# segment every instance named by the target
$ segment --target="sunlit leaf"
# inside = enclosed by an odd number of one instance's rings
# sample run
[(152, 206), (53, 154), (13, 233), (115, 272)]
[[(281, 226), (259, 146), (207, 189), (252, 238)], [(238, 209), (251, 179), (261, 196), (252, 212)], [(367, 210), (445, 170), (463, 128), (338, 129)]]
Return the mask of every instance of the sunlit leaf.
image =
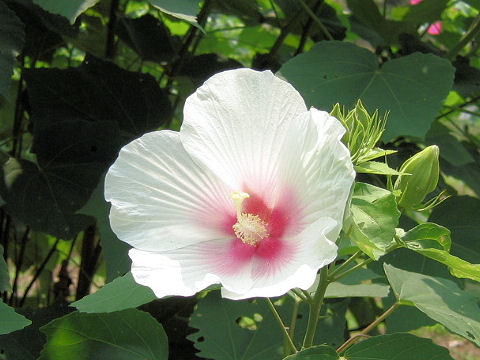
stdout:
[(401, 135), (409, 135), (423, 138), (440, 109), (442, 100), (445, 98), (452, 86), (454, 69), (449, 62), (434, 55), (417, 53), (385, 62), (380, 69), (375, 55), (369, 51), (352, 44), (332, 41), (318, 43), (308, 52), (300, 55), (286, 62), (280, 70), (281, 74), (299, 90), (308, 104), (317, 108), (329, 111), (337, 102), (351, 109), (360, 98), (370, 113), (379, 108), (381, 113), (390, 112), (383, 138), (388, 140)]
[(108, 313), (137, 307), (156, 299), (151, 289), (136, 283), (129, 271), (127, 274), (112, 281), (93, 294), (87, 296), (71, 304), (74, 307), (81, 312), (92, 313)]
[(7, 334), (14, 331), (22, 329), (32, 323), (27, 319), (23, 316), (15, 312), (14, 309), (4, 303), (4, 302), (0, 301), (0, 335)]
[(357, 173), (377, 174), (382, 175), (399, 175), (403, 173), (391, 168), (386, 164), (381, 162), (371, 161), (367, 161), (355, 166), (355, 169)]
[(131, 309), (123, 311), (105, 314), (88, 314), (75, 312), (66, 316), (57, 319), (40, 328), (47, 336), (47, 341), (41, 353), (39, 360), (50, 360), (79, 359), (100, 360), (109, 359), (136, 360), (140, 359), (151, 360), (168, 359), (168, 343), (166, 335), (161, 324), (148, 314), (138, 310)]
[(197, 16), (200, 0), (149, 0), (150, 3), (161, 11), (165, 13), (198, 26), (197, 20)]
[(389, 291), (390, 287), (388, 285), (380, 284), (344, 284), (341, 282), (332, 282), (327, 288), (325, 296), (326, 298), (359, 297), (384, 297), (388, 296)]
[(33, 2), (49, 12), (56, 14), (61, 15), (65, 17), (73, 24), (78, 16), (89, 8), (95, 5), (99, 0), (71, 0), (67, 1), (47, 0), (33, 0)]
[(395, 197), (390, 191), (364, 183), (356, 183), (352, 200), (351, 213), (353, 221), (350, 228), (346, 230), (357, 246), (369, 256), (374, 259), (378, 259), (393, 242), (393, 238), (400, 214), (397, 208)]

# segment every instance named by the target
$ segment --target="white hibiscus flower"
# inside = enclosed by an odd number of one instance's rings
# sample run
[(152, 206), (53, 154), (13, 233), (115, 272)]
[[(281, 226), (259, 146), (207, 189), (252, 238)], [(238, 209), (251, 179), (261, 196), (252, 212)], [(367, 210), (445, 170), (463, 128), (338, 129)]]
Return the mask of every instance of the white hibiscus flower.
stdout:
[(212, 284), (221, 283), (223, 296), (232, 299), (279, 296), (294, 288), (307, 289), (313, 284), (318, 270), (334, 260), (338, 251), (335, 242), (341, 229), (344, 211), (355, 175), (348, 150), (340, 141), (345, 130), (337, 119), (322, 111), (307, 108), (299, 93), (289, 84), (268, 71), (260, 72), (247, 69), (239, 69), (216, 74), (186, 100), (183, 124), (179, 132), (164, 130), (149, 133), (123, 147), (118, 158), (108, 171), (105, 183), (105, 198), (112, 204), (110, 218), (112, 228), (119, 238), (131, 245), (132, 273), (137, 283), (150, 287), (159, 298), (168, 295), (190, 296)]

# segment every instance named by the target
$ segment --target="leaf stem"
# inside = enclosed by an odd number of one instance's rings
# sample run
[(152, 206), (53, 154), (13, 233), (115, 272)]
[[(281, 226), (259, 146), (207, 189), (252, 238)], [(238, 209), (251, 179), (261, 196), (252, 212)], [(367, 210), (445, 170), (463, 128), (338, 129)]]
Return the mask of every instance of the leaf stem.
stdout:
[(333, 271), (329, 273), (329, 278), (331, 278), (339, 272), (346, 268), (349, 264), (353, 261), (361, 254), (362, 254), (362, 251), (359, 250), (353, 254), (345, 261), (337, 267), (333, 269)]
[(446, 58), (450, 60), (454, 60), (455, 58), (462, 49), (480, 33), (480, 14), (475, 17), (469, 29), (459, 41), (456, 46), (452, 49), (446, 54)]
[(329, 279), (329, 282), (333, 282), (337, 281), (347, 275), (351, 273), (368, 264), (374, 260), (370, 258), (367, 259), (357, 264), (351, 268), (336, 276)]
[(310, 8), (305, 2), (304, 0), (298, 0), (298, 1), (309, 15), (319, 26), (326, 37), (330, 40), (335, 40), (328, 30), (324, 25), (320, 19)]
[(307, 330), (305, 335), (303, 344), (302, 348), (310, 348), (313, 344), (314, 338), (319, 317), (320, 311), (323, 304), (324, 297), (328, 283), (328, 269), (325, 265), (320, 271), (319, 279), (319, 283), (316, 290), (312, 302), (310, 303), (309, 320), (308, 318)]
[(337, 349), (337, 353), (341, 353), (342, 352), (350, 346), (357, 340), (361, 337), (366, 337), (369, 332), (375, 328), (382, 322), (390, 315), (400, 306), (400, 302), (396, 302), (373, 322), (358, 334), (354, 336), (349, 339)]
[(272, 312), (274, 316), (282, 330), (288, 343), (290, 347), (294, 353), (297, 353), (298, 351), (293, 342), (292, 338), (291, 338), (286, 326), (284, 324), (279, 314), (271, 300), (267, 297), (265, 300), (268, 306)]

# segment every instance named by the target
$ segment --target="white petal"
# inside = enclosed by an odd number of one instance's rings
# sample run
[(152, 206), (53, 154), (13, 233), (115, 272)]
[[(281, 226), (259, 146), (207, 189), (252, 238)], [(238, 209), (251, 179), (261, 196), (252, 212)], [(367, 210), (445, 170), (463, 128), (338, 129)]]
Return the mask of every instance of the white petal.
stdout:
[(190, 296), (212, 284), (219, 283), (225, 280), (233, 284), (241, 291), (247, 290), (252, 286), (251, 273), (251, 265), (248, 261), (241, 267), (232, 272), (228, 260), (228, 249), (232, 239), (226, 239), (196, 244), (166, 252), (158, 253), (131, 249), (129, 255), (132, 260), (132, 273), (137, 283), (150, 287), (158, 298), (170, 295)]
[(141, 250), (162, 251), (183, 247), (193, 243), (225, 237), (225, 221), (236, 216), (234, 206), (229, 196), (231, 192), (221, 181), (206, 170), (199, 168), (192, 160), (181, 145), (178, 133), (169, 131), (160, 131), (146, 134), (122, 148), (118, 158), (108, 171), (105, 181), (105, 199), (111, 202), (110, 222), (113, 230), (120, 239)]
[(355, 176), (348, 149), (340, 142), (345, 130), (338, 120), (326, 113), (312, 108), (295, 119), (290, 126), (289, 133), (293, 135), (288, 137), (282, 147), (281, 162), (279, 166), (278, 182), (290, 188), (296, 189), (297, 206), (301, 209), (304, 223), (309, 224), (322, 217), (329, 217), (337, 222), (337, 227), (331, 231), (329, 239), (335, 241), (341, 229), (344, 210), (346, 205)]
[(337, 257), (337, 247), (333, 242), (328, 239), (330, 232), (337, 227), (337, 223), (333, 220), (329, 218), (321, 218), (309, 226), (296, 236), (289, 240), (293, 243), (298, 244), (297, 250), (292, 259), (280, 268), (270, 271), (266, 268), (267, 264), (258, 263), (253, 265), (252, 272), (253, 283), (251, 288), (246, 291), (239, 291), (235, 284), (230, 284), (222, 280), (222, 296), (231, 299), (242, 299), (254, 297), (271, 297), (283, 295), (292, 288), (308, 289), (314, 283), (318, 270), (332, 262)]
[(305, 104), (299, 93), (288, 83), (276, 77), (269, 71), (259, 72), (248, 69), (238, 69), (220, 73), (212, 77), (191, 96), (186, 101), (184, 109), (184, 120), (181, 130), (181, 140), (187, 152), (199, 163), (209, 168), (227, 184), (235, 189), (254, 188), (258, 195), (271, 186), (275, 177), (275, 169), (279, 159), (280, 149), (288, 132), (289, 125), (299, 114), (306, 111)]

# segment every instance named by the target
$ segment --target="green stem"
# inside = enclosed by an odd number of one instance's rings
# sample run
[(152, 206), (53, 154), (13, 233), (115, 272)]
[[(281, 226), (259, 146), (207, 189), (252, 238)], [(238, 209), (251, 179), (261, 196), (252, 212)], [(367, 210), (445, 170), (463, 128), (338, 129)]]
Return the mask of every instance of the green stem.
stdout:
[(396, 302), (388, 309), (374, 321), (362, 331), (360, 333), (349, 339), (337, 349), (337, 353), (339, 354), (354, 343), (357, 340), (361, 337), (366, 337), (369, 332), (375, 328), (382, 322), (390, 315), (400, 306), (400, 302)]
[(298, 0), (299, 2), (312, 19), (317, 23), (326, 37), (330, 40), (335, 40), (328, 30), (323, 24), (319, 17), (315, 14), (305, 2), (304, 0)]
[(455, 58), (462, 49), (480, 33), (480, 14), (476, 16), (469, 29), (460, 40), (456, 46), (451, 50), (447, 53), (446, 57), (450, 60), (454, 60)]
[(329, 279), (329, 282), (333, 282), (337, 281), (347, 275), (351, 273), (368, 264), (374, 260), (370, 258), (367, 259), (359, 263), (351, 268), (336, 276)]
[(271, 298), (265, 298), (266, 301), (268, 306), (272, 312), (279, 325), (281, 328), (290, 347), (294, 353), (297, 353), (298, 351), (295, 346), (292, 339), (289, 334), (278, 312), (270, 299)]
[(310, 348), (313, 344), (314, 338), (319, 317), (321, 308), (323, 304), (324, 297), (328, 284), (328, 269), (326, 265), (321, 269), (319, 279), (319, 283), (312, 301), (310, 305), (309, 320), (308, 318), (307, 330), (304, 338), (303, 347), (301, 348)]
[(331, 272), (329, 272), (329, 278), (331, 278), (339, 272), (346, 268), (346, 267), (360, 255), (362, 254), (362, 251), (358, 251), (351, 255), (350, 257)]

